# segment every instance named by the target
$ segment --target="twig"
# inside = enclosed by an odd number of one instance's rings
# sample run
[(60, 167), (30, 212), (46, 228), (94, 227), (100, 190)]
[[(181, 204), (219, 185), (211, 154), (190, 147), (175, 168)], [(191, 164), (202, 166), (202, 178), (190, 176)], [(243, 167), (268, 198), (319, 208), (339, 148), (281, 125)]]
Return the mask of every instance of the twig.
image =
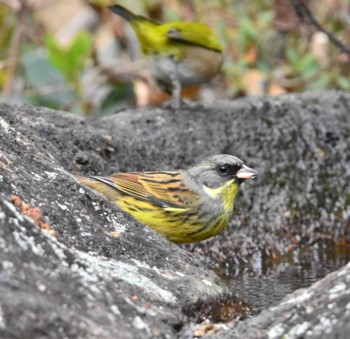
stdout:
[(346, 47), (338, 38), (331, 33), (324, 29), (321, 24), (317, 21), (308, 7), (304, 4), (302, 0), (292, 0), (292, 3), (295, 11), (298, 17), (302, 20), (315, 27), (317, 30), (322, 32), (327, 35), (327, 36), (331, 42), (335, 45), (343, 52), (349, 55), (350, 57), (350, 48)]
[(16, 14), (18, 23), (16, 26), (15, 32), (13, 34), (9, 51), (9, 60), (11, 60), (8, 67), (8, 75), (7, 80), (4, 85), (3, 96), (4, 101), (8, 101), (10, 99), (13, 86), (14, 79), (18, 63), (20, 50), (20, 43), (22, 38), (23, 32), (23, 23), (25, 19), (26, 15), (26, 7), (24, 3), (22, 3), (18, 10)]

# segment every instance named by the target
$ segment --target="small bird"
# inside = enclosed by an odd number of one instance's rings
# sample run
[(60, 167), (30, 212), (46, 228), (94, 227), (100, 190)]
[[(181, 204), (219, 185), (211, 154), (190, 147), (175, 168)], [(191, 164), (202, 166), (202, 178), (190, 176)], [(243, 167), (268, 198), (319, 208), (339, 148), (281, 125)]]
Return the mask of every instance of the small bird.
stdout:
[(137, 220), (153, 228), (160, 233), (164, 235), (171, 241), (177, 243), (186, 243), (204, 240), (214, 236), (221, 232), (228, 224), (232, 216), (236, 196), (242, 183), (246, 180), (256, 177), (257, 172), (247, 166), (235, 156), (223, 154), (210, 156), (206, 158), (198, 164), (185, 170), (144, 172), (117, 173), (108, 177), (94, 176), (90, 178), (76, 176), (80, 182), (101, 193), (123, 210), (129, 213)]
[(197, 85), (208, 82), (220, 72), (223, 61), (223, 49), (218, 39), (206, 24), (199, 22), (174, 22), (159, 24), (140, 15), (135, 15), (125, 8), (119, 5), (113, 5), (109, 7), (112, 12), (122, 17), (129, 22), (135, 32), (141, 46), (141, 50), (148, 60), (151, 74), (160, 88), (169, 94), (172, 94), (171, 106), (176, 109), (180, 108), (181, 100), (181, 91), (182, 87)]

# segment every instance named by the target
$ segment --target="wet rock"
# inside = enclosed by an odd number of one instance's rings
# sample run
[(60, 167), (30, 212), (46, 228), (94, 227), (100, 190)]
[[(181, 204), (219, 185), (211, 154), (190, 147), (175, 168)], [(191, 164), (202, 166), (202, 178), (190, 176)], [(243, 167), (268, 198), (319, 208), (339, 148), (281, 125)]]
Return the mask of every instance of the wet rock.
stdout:
[[(225, 284), (203, 264), (203, 257), (170, 243), (150, 229), (139, 224), (98, 195), (77, 183), (71, 173), (106, 174), (118, 171), (166, 169), (184, 167), (214, 153), (232, 153), (260, 172), (256, 183), (245, 185), (237, 201), (236, 216), (229, 230), (202, 245), (194, 245), (195, 250), (213, 249), (219, 257), (247, 257), (257, 249), (265, 253), (287, 252), (290, 246), (299, 246), (301, 242), (316, 242), (325, 235), (333, 239), (348, 239), (350, 210), (349, 181), (350, 95), (342, 92), (330, 92), (322, 94), (289, 95), (277, 98), (259, 98), (220, 103), (215, 107), (185, 109), (177, 112), (155, 108), (123, 111), (101, 119), (87, 118), (41, 108), (0, 104), (0, 257), (1, 261), (0, 286), (0, 337), (85, 337), (94, 338), (175, 336), (187, 321), (204, 320), (190, 314), (199, 305), (206, 305), (230, 294)], [(234, 302), (224, 303), (225, 312), (235, 314), (227, 307), (237, 303), (233, 296)], [(252, 308), (239, 306), (249, 315)], [(221, 314), (221, 308), (214, 307), (216, 314)]]
[[(338, 271), (330, 274), (325, 278), (306, 289), (301, 289), (288, 296), (277, 306), (261, 312), (259, 315), (239, 324), (226, 325), (226, 329), (221, 329), (215, 335), (202, 336), (208, 338), (228, 339), (235, 338), (318, 338), (348, 338), (350, 331), (350, 264), (348, 264)], [(227, 329), (228, 325), (232, 328)]]

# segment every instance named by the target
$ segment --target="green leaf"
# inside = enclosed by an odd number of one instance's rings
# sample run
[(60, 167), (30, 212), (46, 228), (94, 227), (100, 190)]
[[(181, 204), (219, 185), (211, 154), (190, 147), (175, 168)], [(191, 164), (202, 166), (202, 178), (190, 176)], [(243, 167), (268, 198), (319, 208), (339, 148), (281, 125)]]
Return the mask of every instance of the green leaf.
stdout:
[(23, 76), (26, 85), (25, 98), (24, 100), (28, 103), (35, 105), (42, 105), (53, 108), (70, 108), (71, 104), (77, 100), (75, 93), (67, 84), (61, 73), (56, 69), (53, 66), (48, 60), (46, 55), (42, 53), (42, 50), (38, 49), (33, 50), (28, 48), (23, 52), (22, 59), (22, 64)]
[(316, 90), (324, 90), (328, 88), (330, 83), (330, 78), (328, 74), (326, 72), (325, 74), (321, 74), (319, 77), (309, 84), (309, 89)]
[(339, 87), (344, 90), (350, 91), (350, 79), (342, 76), (340, 78), (339, 76), (338, 83)]
[(297, 53), (294, 49), (290, 48), (288, 48), (286, 52), (286, 57), (289, 62), (295, 67), (298, 63), (300, 58), (299, 57)]
[(258, 19), (259, 23), (265, 26), (270, 25), (272, 22), (274, 17), (274, 13), (271, 11), (264, 11), (258, 14)]
[(49, 55), (49, 60), (61, 73), (68, 82), (76, 83), (80, 76), (91, 53), (92, 46), (92, 42), (91, 38), (89, 34), (85, 32), (80, 32), (82, 33), (77, 34), (73, 41), (71, 42), (69, 46), (62, 47), (53, 35), (48, 35), (45, 40)]

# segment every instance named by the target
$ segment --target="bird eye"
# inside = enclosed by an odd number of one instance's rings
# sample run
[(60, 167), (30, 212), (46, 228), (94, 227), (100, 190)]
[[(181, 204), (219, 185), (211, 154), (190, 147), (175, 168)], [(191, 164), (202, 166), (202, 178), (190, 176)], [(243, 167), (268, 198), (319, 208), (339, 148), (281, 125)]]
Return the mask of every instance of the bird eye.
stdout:
[(219, 174), (223, 175), (227, 175), (229, 171), (229, 166), (226, 164), (222, 165), (219, 165), (217, 169), (219, 173)]
[(231, 176), (236, 174), (242, 167), (242, 165), (236, 164), (238, 165), (224, 164), (220, 164), (222, 165), (218, 165), (216, 169), (219, 174), (223, 176)]

